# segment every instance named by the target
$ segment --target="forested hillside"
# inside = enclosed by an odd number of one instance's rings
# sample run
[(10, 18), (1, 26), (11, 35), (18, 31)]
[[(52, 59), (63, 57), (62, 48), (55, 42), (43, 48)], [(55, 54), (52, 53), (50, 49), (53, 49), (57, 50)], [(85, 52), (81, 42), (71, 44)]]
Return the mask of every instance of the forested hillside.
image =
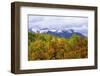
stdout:
[(69, 38), (65, 38), (49, 34), (45, 33), (34, 33), (28, 32), (28, 60), (46, 60), (61, 59), (76, 59), (89, 57), (86, 55), (88, 55), (88, 51), (87, 47), (88, 49), (88, 44), (87, 37), (81, 37), (80, 35), (74, 34)]

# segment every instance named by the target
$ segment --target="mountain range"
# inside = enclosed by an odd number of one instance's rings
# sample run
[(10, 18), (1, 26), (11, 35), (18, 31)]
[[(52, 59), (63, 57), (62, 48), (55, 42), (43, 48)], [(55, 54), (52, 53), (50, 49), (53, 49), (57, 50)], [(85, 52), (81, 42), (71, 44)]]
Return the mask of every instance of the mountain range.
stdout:
[(75, 32), (73, 29), (63, 30), (65, 29), (61, 30), (57, 30), (53, 29), (44, 28), (42, 29), (30, 29), (27, 31), (34, 33), (45, 33), (57, 36), (64, 37), (64, 38), (68, 38), (72, 36), (72, 34), (76, 34), (83, 37), (87, 37), (85, 35), (79, 32)]

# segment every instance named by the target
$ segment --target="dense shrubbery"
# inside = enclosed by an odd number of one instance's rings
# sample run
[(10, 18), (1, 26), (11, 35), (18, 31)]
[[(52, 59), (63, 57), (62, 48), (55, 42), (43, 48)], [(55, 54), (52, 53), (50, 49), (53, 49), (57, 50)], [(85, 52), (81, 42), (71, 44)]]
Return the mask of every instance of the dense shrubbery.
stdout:
[(79, 36), (80, 35), (74, 34), (69, 38), (64, 38), (48, 34), (42, 34), (36, 33), (38, 34), (34, 34), (30, 32), (28, 34), (28, 60), (45, 60), (60, 59), (71, 59), (82, 58), (86, 58), (87, 56), (88, 51), (87, 46), (88, 46), (87, 43), (87, 41), (88, 43), (87, 38)]

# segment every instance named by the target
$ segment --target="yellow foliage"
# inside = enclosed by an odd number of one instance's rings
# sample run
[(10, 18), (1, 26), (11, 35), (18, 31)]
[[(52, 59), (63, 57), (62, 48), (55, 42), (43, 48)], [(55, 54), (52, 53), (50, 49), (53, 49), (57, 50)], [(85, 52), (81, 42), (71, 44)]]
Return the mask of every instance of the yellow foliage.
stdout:
[(87, 45), (88, 47), (87, 43), (88, 44), (87, 38), (78, 36), (79, 35), (74, 35), (70, 38), (63, 38), (47, 34), (34, 34), (30, 33), (32, 34), (29, 33), (29, 36), (28, 40), (29, 38), (28, 42), (29, 40), (28, 49), (28, 60), (46, 60), (61, 59), (73, 59), (80, 58), (84, 58), (88, 57), (88, 52)]

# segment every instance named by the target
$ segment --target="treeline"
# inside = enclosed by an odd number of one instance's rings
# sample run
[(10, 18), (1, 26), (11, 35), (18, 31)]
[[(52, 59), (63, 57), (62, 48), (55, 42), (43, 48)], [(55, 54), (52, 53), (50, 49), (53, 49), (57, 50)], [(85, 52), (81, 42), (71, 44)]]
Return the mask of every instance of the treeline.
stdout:
[(34, 34), (30, 32), (28, 34), (28, 60), (46, 60), (61, 59), (72, 59), (81, 58), (85, 58), (89, 56), (87, 56), (88, 54), (88, 48), (87, 50), (88, 46), (88, 43), (87, 38), (79, 36), (80, 35), (74, 34), (69, 38), (64, 38), (48, 34), (42, 34), (36, 33), (38, 34)]

